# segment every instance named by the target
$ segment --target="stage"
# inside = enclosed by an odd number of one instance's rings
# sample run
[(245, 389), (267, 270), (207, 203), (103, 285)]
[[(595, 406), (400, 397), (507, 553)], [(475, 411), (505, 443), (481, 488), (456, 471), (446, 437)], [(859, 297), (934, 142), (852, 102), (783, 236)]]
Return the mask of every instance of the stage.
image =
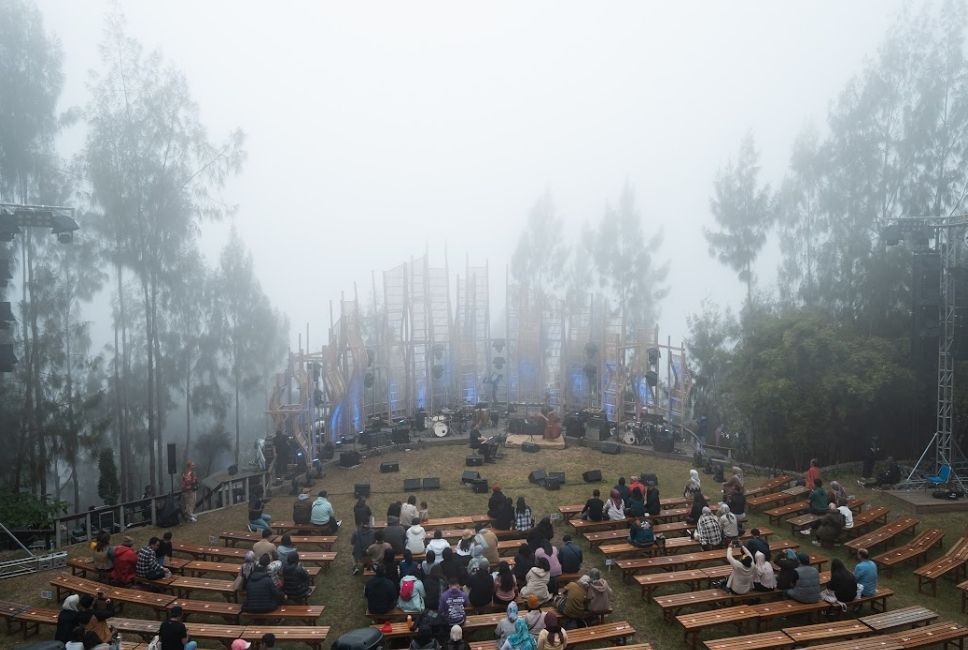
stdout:
[(932, 497), (930, 491), (917, 490), (891, 490), (882, 492), (900, 507), (914, 514), (942, 513), (947, 512), (968, 512), (968, 499), (963, 498), (955, 500), (936, 499)]
[(542, 449), (565, 449), (565, 443), (564, 436), (560, 436), (556, 439), (552, 440), (545, 440), (542, 436), (538, 435), (531, 436), (526, 434), (508, 434), (506, 439), (505, 446), (511, 448), (517, 448), (521, 447), (523, 443), (532, 442)]

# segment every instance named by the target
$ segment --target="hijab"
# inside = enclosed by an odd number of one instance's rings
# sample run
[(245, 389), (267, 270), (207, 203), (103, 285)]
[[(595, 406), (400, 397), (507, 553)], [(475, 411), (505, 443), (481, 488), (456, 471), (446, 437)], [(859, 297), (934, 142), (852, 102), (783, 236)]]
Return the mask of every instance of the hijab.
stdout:
[[(729, 521), (735, 520), (736, 516), (731, 512), (729, 506), (725, 503), (720, 503), (718, 512), (721, 516), (726, 518)], [(704, 511), (705, 514), (705, 508)]]
[(610, 495), (610, 500), (615, 508), (621, 508), (623, 504), (621, 496), (617, 489), (612, 488)]
[(462, 641), (462, 629), (460, 625), (454, 624), (450, 631), (450, 640), (454, 642)]
[(554, 610), (552, 609), (545, 614), (545, 628), (548, 633), (548, 640), (553, 646), (561, 645), (564, 639), (560, 626), (558, 622), (558, 617)]
[(693, 483), (698, 487), (701, 487), (700, 477), (698, 471), (694, 469), (690, 469), (689, 474), (689, 481)]
[(518, 605), (514, 602), (510, 602), (507, 607), (507, 617), (511, 622), (515, 622), (518, 618)]
[(523, 618), (516, 618), (514, 622), (514, 632), (508, 636), (507, 641), (514, 650), (535, 650), (535, 643), (526, 622)]
[(740, 486), (744, 486), (744, 477), (742, 469), (735, 465), (732, 469), (734, 473), (734, 476), (737, 480)]

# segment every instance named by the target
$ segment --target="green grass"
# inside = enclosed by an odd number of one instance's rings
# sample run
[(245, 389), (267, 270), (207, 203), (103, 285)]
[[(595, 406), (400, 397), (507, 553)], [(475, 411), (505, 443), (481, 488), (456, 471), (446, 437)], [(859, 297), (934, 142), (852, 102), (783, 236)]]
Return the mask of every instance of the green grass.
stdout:
[[(316, 489), (327, 488), (338, 514), (345, 522), (337, 543), (338, 559), (329, 571), (321, 573), (311, 602), (327, 606), (320, 624), (332, 626), (330, 641), (347, 630), (369, 624), (364, 617), (363, 578), (351, 576), (350, 536), (352, 528), (353, 484), (369, 482), (373, 493), (369, 501), (376, 517), (382, 519), (390, 501), (406, 499), (402, 487), (404, 477), (440, 476), (443, 490), (415, 493), (419, 500), (428, 500), (431, 517), (485, 512), (487, 496), (473, 493), (459, 483), (468, 449), (463, 445), (432, 447), (371, 458), (357, 469), (332, 468), (316, 485)], [(497, 464), (479, 468), (492, 485), (501, 485), (508, 496), (524, 495), (538, 517), (556, 512), (559, 505), (584, 501), (595, 486), (581, 483), (581, 473), (588, 469), (602, 469), (606, 481), (597, 486), (605, 495), (618, 476), (648, 471), (658, 475), (663, 496), (679, 496), (691, 465), (688, 460), (670, 460), (635, 454), (605, 455), (590, 449), (578, 447), (527, 455), (517, 450), (505, 450), (506, 457)], [(613, 620), (628, 620), (637, 630), (635, 642), (649, 641), (658, 649), (684, 648), (680, 628), (662, 620), (659, 607), (641, 600), (638, 589), (623, 585), (617, 572), (608, 573), (601, 556), (578, 538), (585, 551), (585, 570), (598, 565), (616, 592)], [(890, 609), (920, 603), (940, 613), (943, 618), (962, 620), (959, 594), (950, 581), (942, 581), (937, 598), (917, 594), (917, 582), (908, 565), (889, 577), (882, 576), (882, 583), (892, 587), (897, 594), (889, 603)], [(242, 505), (216, 512), (200, 514), (198, 523), (179, 526), (174, 530), (176, 539), (203, 544), (223, 530), (239, 530), (245, 527), (246, 507)], [(51, 574), (47, 572), (3, 582), (4, 598), (53, 608), (59, 605), (39, 597)], [(927, 527), (941, 527), (946, 531), (946, 546), (963, 533), (967, 518), (961, 513), (921, 516), (920, 531)], [(567, 481), (560, 491), (548, 491), (527, 483), (528, 473), (537, 468), (565, 472)], [(894, 505), (879, 492), (855, 487), (856, 475), (828, 476), (824, 479), (838, 479), (854, 494), (872, 504)], [(265, 509), (277, 519), (291, 519), (292, 496), (274, 496)], [(400, 464), (400, 474), (379, 474), (378, 465), (383, 460), (397, 460)], [(159, 529), (147, 528), (130, 531), (139, 545)], [(710, 498), (719, 493), (710, 476), (703, 475), (704, 490)], [(124, 615), (152, 619), (153, 613), (128, 606)], [(11, 647), (18, 639), (7, 635), (0, 630), (0, 647)], [(561, 522), (556, 525), (556, 544), (570, 527)], [(846, 550), (840, 547), (822, 553), (846, 558)], [(780, 538), (789, 537), (788, 526), (773, 526)], [(766, 517), (753, 515), (751, 525), (767, 525)], [(762, 482), (766, 477), (747, 476), (750, 487)], [(491, 638), (488, 629), (476, 632), (472, 639)], [(727, 628), (713, 630), (709, 636), (722, 636), (732, 633)], [(86, 553), (83, 545), (68, 549), (73, 553)], [(41, 632), (49, 635), (53, 630), (48, 627)], [(901, 513), (895, 508), (889, 518)], [(219, 647), (205, 642), (202, 647)]]

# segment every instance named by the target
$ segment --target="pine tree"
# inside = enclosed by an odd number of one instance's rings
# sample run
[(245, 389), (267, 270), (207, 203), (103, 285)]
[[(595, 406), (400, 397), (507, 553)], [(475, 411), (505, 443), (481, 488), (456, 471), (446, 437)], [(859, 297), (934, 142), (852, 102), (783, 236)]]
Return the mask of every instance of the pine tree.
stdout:
[(112, 449), (105, 448), (100, 451), (98, 458), (99, 479), (98, 482), (98, 495), (103, 499), (105, 504), (110, 505), (116, 505), (120, 491), (120, 486)]

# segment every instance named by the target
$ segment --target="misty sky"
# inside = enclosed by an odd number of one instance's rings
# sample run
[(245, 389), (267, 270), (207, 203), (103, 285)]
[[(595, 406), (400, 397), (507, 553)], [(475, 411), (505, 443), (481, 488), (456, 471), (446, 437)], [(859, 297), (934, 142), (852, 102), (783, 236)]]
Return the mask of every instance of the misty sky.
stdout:
[[(383, 271), (429, 248), (433, 263), (443, 264), (446, 245), (453, 271), (462, 271), (466, 252), (472, 264), (491, 263), (491, 284), (503, 287), (505, 267), (532, 203), (549, 189), (573, 239), (582, 221), (599, 219), (607, 202), (616, 200), (626, 178), (634, 185), (648, 234), (663, 226), (666, 238), (659, 258), (670, 260), (670, 296), (661, 304), (660, 334), (685, 337), (687, 318), (706, 296), (736, 308), (745, 292), (733, 273), (709, 258), (701, 228), (712, 223), (708, 203), (715, 171), (734, 155), (744, 131), (754, 130), (767, 181), (780, 181), (796, 133), (810, 121), (822, 128), (829, 103), (874, 51), (903, 3), (893, 0), (782, 2), (264, 2), (122, 1), (131, 34), (184, 70), (212, 137), (221, 138), (237, 125), (247, 133), (248, 163), (222, 196), (239, 207), (235, 222), (254, 255), (258, 277), (274, 304), (291, 317), (293, 342), (309, 323), (314, 349), (321, 342), (328, 322), (328, 302), (357, 283), (369, 299), (371, 270)], [(63, 42), (67, 78), (63, 108), (87, 103), (88, 70), (96, 66), (107, 1), (38, 0), (48, 26)], [(212, 260), (225, 241), (227, 225), (206, 226), (203, 247)], [(776, 257), (769, 254), (760, 266), (760, 286), (774, 284)], [(64, 137), (65, 153), (76, 147), (81, 137), (75, 130)]]

